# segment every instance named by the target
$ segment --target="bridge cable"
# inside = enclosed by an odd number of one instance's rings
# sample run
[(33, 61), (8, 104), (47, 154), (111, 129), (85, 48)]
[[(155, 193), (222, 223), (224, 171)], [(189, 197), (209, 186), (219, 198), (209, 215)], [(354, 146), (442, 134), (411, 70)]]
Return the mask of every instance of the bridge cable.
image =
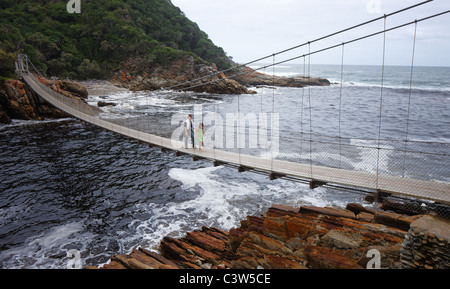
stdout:
[[(275, 124), (274, 115), (274, 106), (275, 100), (274, 102), (275, 94), (275, 65), (273, 65), (272, 68), (272, 87), (273, 85), (272, 92), (272, 104), (271, 123), (271, 170), (273, 173), (273, 148), (275, 143), (274, 140), (274, 134), (273, 136), (274, 128), (274, 122)], [(274, 53), (272, 60), (273, 64), (275, 63), (275, 55)]]
[[(325, 51), (339, 47), (343, 44), (341, 43), (332, 45), (309, 53), (297, 56), (281, 61), (261, 67), (254, 69), (249, 72), (242, 72), (231, 75), (221, 79), (217, 79), (207, 82), (190, 86), (182, 89), (183, 90), (188, 90), (197, 87), (209, 84), (214, 82), (221, 81), (228, 79), (231, 79), (238, 76), (251, 73), (251, 72), (256, 71), (276, 65), (278, 65), (289, 62), (304, 57), (314, 54), (320, 53)], [(412, 21), (393, 27), (369, 34), (344, 42), (344, 44), (348, 44), (372, 37), (377, 35), (395, 30), (415, 23), (416, 21), (420, 22), (434, 18), (445, 14), (450, 13), (450, 9), (446, 11), (442, 12), (426, 17), (413, 21)]]
[[(259, 131), (258, 135), (261, 135), (263, 133), (262, 132), (265, 128), (265, 138), (264, 136), (265, 142), (265, 156), (267, 159), (268, 153), (268, 134), (267, 117), (265, 117), (263, 116), (264, 112), (263, 105), (263, 98), (265, 94), (265, 86), (263, 85), (262, 87), (260, 101), (261, 101), (260, 106), (260, 110), (261, 112), (259, 120), (260, 131)], [(263, 74), (265, 74), (265, 68), (263, 71)], [(263, 126), (262, 122), (265, 121), (264, 126)], [(261, 142), (261, 136), (259, 138), (260, 142)], [(261, 144), (260, 143), (260, 147), (261, 147)]]
[(346, 44), (342, 43), (342, 47), (341, 64), (340, 84), (339, 99), (339, 109), (338, 124), (338, 128), (339, 148), (339, 168), (342, 168), (342, 147), (341, 128), (341, 119), (342, 101), (342, 97), (343, 81), (344, 61), (344, 49), (345, 45)]
[[(312, 113), (311, 94), (311, 86), (308, 86), (309, 109), (309, 132), (310, 130), (309, 137), (310, 159), (310, 171), (311, 179), (313, 178), (312, 163)], [(310, 50), (311, 46), (309, 43), (308, 48), (308, 77), (309, 81), (311, 77), (311, 54)]]
[[(381, 81), (380, 90), (380, 104), (379, 109), (378, 138), (377, 153), (376, 174), (376, 186), (377, 190), (379, 188), (378, 184), (379, 174), (380, 153), (381, 135), (382, 116), (383, 100), (384, 76), (385, 64), (385, 56), (386, 32), (384, 32), (383, 35), (383, 40), (382, 61)], [(385, 16), (384, 25), (384, 31), (386, 31), (386, 18)]]
[[(240, 94), (238, 94), (238, 115), (237, 132), (237, 141), (239, 157), (239, 165), (241, 166), (241, 130), (240, 125), (241, 127), (241, 119), (240, 114), (241, 116), (240, 109)], [(245, 122), (244, 124), (244, 131), (245, 129)], [(244, 146), (245, 144), (245, 138), (244, 140)]]
[[(364, 26), (382, 19), (386, 17), (389, 17), (406, 11), (423, 5), (433, 1), (434, 0), (427, 0), (405, 8), (384, 15), (347, 28), (338, 31), (315, 39), (280, 51), (251, 61), (240, 65), (223, 70), (204, 76), (175, 85), (167, 88), (169, 90), (194, 82), (196, 82), (206, 78), (216, 76), (231, 70), (238, 69), (247, 66), (251, 64), (256, 63), (271, 57), (274, 55), (282, 54), (290, 51), (310, 44), (316, 42), (323, 40), (354, 29)], [(182, 90), (188, 89), (193, 87), (189, 87), (187, 88), (182, 88)], [(200, 85), (208, 84), (209, 82), (205, 83)]]
[[(217, 160), (216, 155), (216, 151), (217, 139), (218, 139), (217, 135), (218, 135), (217, 131), (216, 127), (217, 129), (218, 116), (217, 118), (218, 113), (217, 110), (218, 102), (217, 100), (214, 104), (214, 135), (213, 150), (213, 154), (215, 162)], [(223, 128), (222, 130), (222, 138), (223, 136)], [(205, 139), (205, 136), (204, 137)]]
[[(299, 162), (301, 163), (302, 156), (303, 140), (304, 133), (303, 124), (303, 120), (304, 102), (305, 90), (305, 86), (303, 86), (302, 89), (301, 105), (300, 118), (300, 155)], [(305, 81), (306, 77), (306, 58), (303, 58), (303, 78)]]
[(404, 152), (403, 163), (402, 174), (403, 178), (405, 176), (406, 154), (408, 142), (408, 132), (409, 128), (410, 112), (411, 97), (412, 93), (413, 72), (414, 67), (415, 49), (416, 44), (417, 26), (417, 22), (416, 20), (415, 24), (413, 40), (412, 55), (411, 59), (410, 78), (410, 84), (408, 100), (408, 107), (407, 111), (405, 139)]

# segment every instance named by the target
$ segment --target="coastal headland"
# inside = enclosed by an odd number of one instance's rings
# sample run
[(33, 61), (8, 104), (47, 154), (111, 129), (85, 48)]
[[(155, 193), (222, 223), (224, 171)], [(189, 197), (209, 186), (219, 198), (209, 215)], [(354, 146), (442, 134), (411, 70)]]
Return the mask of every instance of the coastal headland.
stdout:
[(199, 230), (193, 230), (181, 238), (163, 237), (157, 251), (144, 248), (134, 248), (131, 253), (112, 256), (107, 264), (85, 267), (91, 269), (236, 269), (363, 269), (368, 268), (401, 269), (411, 268), (418, 269), (439, 269), (450, 268), (450, 221), (436, 216), (426, 215), (406, 215), (388, 211), (368, 209), (359, 204), (349, 203), (345, 209), (325, 207), (302, 206), (298, 208), (282, 205), (272, 205), (263, 216), (249, 216), (241, 222), (240, 227), (226, 231), (211, 227), (203, 227)]

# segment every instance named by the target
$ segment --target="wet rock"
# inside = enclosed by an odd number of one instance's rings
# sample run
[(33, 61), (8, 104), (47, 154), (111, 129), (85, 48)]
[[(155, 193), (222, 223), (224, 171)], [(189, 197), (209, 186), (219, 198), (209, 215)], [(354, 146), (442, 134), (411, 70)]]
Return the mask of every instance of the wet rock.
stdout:
[(98, 101), (97, 106), (99, 107), (112, 106), (116, 106), (117, 104), (112, 102), (100, 101)]
[[(135, 250), (127, 256), (119, 255), (112, 258), (110, 263), (103, 268), (156, 268), (213, 269), (219, 268), (252, 269), (258, 268), (273, 269), (359, 269), (366, 268), (373, 257), (369, 252), (375, 251), (380, 255), (380, 268), (449, 268), (450, 251), (449, 246), (449, 221), (427, 216), (406, 216), (378, 211), (373, 213), (358, 206), (349, 206), (350, 210), (330, 208), (304, 207), (296, 208), (274, 204), (263, 216), (249, 216), (241, 222), (241, 226), (227, 231), (204, 227), (200, 230), (195, 230), (178, 239), (164, 237), (160, 245), (160, 253), (142, 254), (143, 249)], [(375, 216), (379, 214), (378, 218), (370, 218), (365, 215)]]

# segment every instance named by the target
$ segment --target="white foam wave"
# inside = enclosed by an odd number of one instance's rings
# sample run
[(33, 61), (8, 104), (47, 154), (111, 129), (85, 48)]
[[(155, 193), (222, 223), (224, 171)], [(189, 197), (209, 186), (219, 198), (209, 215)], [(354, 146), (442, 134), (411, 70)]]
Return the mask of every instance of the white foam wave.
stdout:
[(196, 196), (192, 199), (180, 202), (173, 202), (162, 204), (139, 204), (136, 209), (145, 212), (150, 212), (152, 217), (147, 220), (137, 220), (132, 226), (136, 228), (136, 234), (142, 236), (146, 247), (157, 247), (160, 241), (165, 236), (176, 237), (182, 237), (186, 232), (201, 228), (201, 226), (216, 227), (226, 230), (239, 226), (241, 220), (245, 219), (247, 215), (257, 215), (265, 212), (272, 204), (282, 204), (294, 206), (305, 205), (343, 207), (344, 203), (326, 188), (318, 188), (310, 191), (308, 185), (285, 180), (270, 181), (267, 177), (251, 173), (241, 173), (235, 176), (238, 180), (233, 180), (232, 175), (227, 174), (238, 174), (234, 170), (224, 167), (208, 167), (193, 170), (177, 168), (171, 169), (169, 173), (170, 177), (181, 182), (183, 191), (197, 192)]
[(95, 237), (90, 233), (82, 233), (83, 225), (81, 222), (73, 222), (67, 224), (55, 227), (48, 231), (32, 237), (28, 238), (23, 246), (1, 252), (1, 260), (8, 263), (8, 268), (26, 268), (30, 269), (37, 268), (41, 269), (48, 268), (66, 268), (69, 261), (67, 253), (71, 243), (74, 247), (79, 246), (76, 250), (83, 251), (86, 249), (84, 244), (89, 243), (86, 241)]
[(162, 93), (147, 93), (149, 92), (133, 93), (128, 91), (126, 92), (122, 92), (116, 93), (106, 96), (94, 96), (90, 97), (87, 101), (90, 105), (97, 106), (99, 101), (104, 101), (109, 102), (115, 104), (115, 106), (107, 106), (102, 109), (109, 111), (128, 110), (133, 110), (140, 106), (143, 107), (147, 106), (166, 107), (171, 107), (181, 104), (175, 100), (168, 98), (172, 94)]
[(56, 119), (36, 120), (28, 120), (12, 119), (10, 124), (0, 124), (0, 131), (5, 130), (12, 128), (23, 127), (32, 125), (36, 125), (48, 123), (55, 123), (62, 122), (71, 121), (74, 119), (72, 118), (59, 118), (61, 119)]
[[(350, 144), (354, 146), (359, 148), (360, 152), (361, 159), (357, 162), (353, 162), (355, 169), (372, 173), (383, 172), (389, 172), (388, 163), (393, 151), (393, 147), (385, 144), (378, 145), (376, 140), (351, 139)], [(379, 147), (380, 149), (376, 148)]]

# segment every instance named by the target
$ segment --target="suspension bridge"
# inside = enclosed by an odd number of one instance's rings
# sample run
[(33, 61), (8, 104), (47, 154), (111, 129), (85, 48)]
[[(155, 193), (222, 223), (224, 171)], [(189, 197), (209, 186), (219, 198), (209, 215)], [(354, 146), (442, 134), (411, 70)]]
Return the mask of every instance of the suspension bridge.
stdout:
[[(205, 147), (200, 151), (185, 147), (182, 141), (156, 135), (131, 126), (119, 124), (102, 117), (102, 110), (83, 101), (67, 97), (55, 91), (41, 81), (38, 72), (26, 55), (19, 55), (16, 65), (16, 71), (34, 92), (49, 103), (63, 111), (79, 119), (107, 130), (159, 147), (163, 150), (172, 150), (178, 155), (189, 155), (196, 159), (205, 159), (213, 161), (214, 165), (229, 165), (237, 167), (239, 172), (246, 171), (251, 171), (269, 174), (270, 179), (282, 178), (301, 181), (309, 183), (311, 188), (322, 185), (335, 186), (339, 188), (352, 188), (375, 193), (385, 193), (408, 198), (427, 200), (444, 204), (450, 204), (450, 183), (442, 181), (435, 181), (431, 178), (426, 180), (388, 174), (378, 171), (374, 172), (361, 170), (347, 169), (331, 166), (313, 164), (312, 160), (307, 162), (290, 161), (274, 157), (263, 157), (215, 148)], [(446, 14), (450, 11), (446, 11), (420, 19), (415, 20), (390, 28), (386, 28), (386, 18), (429, 2), (425, 1), (416, 5), (409, 7), (331, 34), (256, 60), (237, 67), (237, 68), (258, 62), (264, 59), (285, 53), (303, 46), (310, 46), (310, 44), (379, 20), (384, 20), (384, 29), (364, 36), (296, 56), (287, 60), (273, 63), (260, 69), (302, 58), (305, 59), (311, 55), (335, 48), (343, 48), (352, 43), (377, 35), (384, 35), (388, 32), (399, 28), (411, 25), (416, 28), (420, 22)], [(211, 82), (221, 80), (216, 78), (209, 81), (203, 81), (207, 77), (212, 77), (216, 75), (210, 75), (172, 87), (171, 90), (182, 85), (184, 90)], [(439, 156), (448, 159), (449, 155), (445, 152)], [(379, 155), (380, 147), (377, 148), (378, 156), (376, 162), (380, 162)], [(413, 51), (411, 69), (413, 69), (414, 52)], [(231, 78), (240, 74), (238, 73), (227, 77)], [(308, 141), (313, 142), (312, 137)], [(416, 36), (414, 32), (414, 42)], [(221, 71), (216, 74), (225, 72)]]

